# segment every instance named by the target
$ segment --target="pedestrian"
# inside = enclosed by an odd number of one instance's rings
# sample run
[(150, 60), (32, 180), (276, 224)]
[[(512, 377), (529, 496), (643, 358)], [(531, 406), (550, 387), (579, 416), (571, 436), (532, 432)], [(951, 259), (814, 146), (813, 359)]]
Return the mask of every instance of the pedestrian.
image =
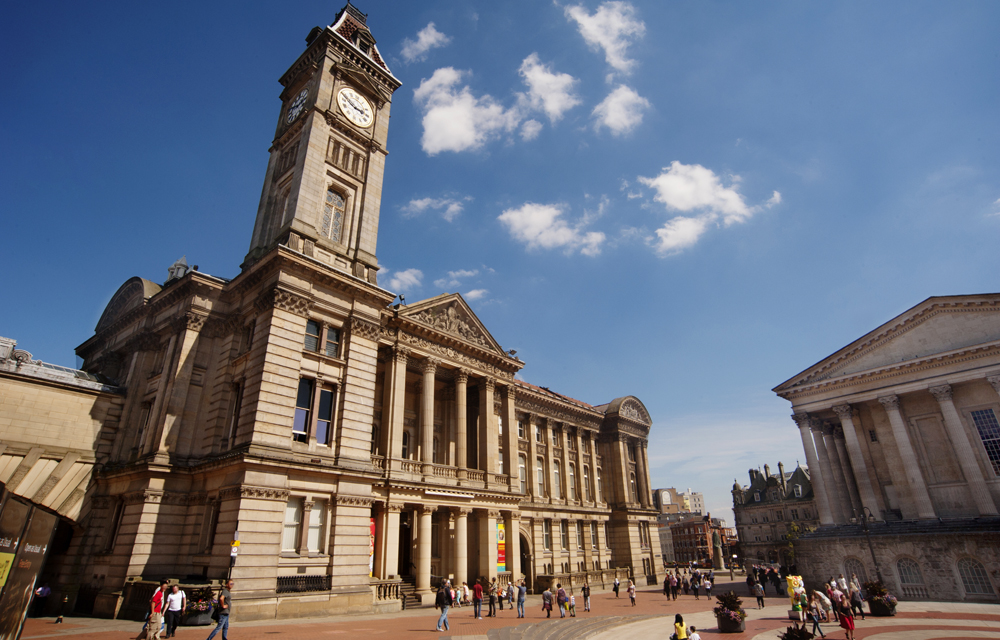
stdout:
[(855, 627), (853, 611), (846, 597), (841, 598), (837, 606), (837, 609), (840, 621), (840, 626), (845, 630), (846, 640), (854, 640), (854, 633)]
[(674, 629), (675, 631), (670, 640), (688, 640), (688, 636), (686, 627), (683, 618), (681, 614), (676, 614), (675, 617)]
[(467, 605), (471, 604), (470, 590), (468, 586), (466, 581), (463, 581), (461, 589), (461, 599), (463, 605)]
[(154, 593), (150, 600), (150, 611), (146, 628), (147, 640), (160, 640), (163, 606), (167, 590), (168, 581), (164, 579), (160, 581), (160, 586)]
[(707, 577), (702, 583), (704, 587), (706, 596), (709, 599), (711, 599), (711, 592), (713, 584), (711, 576)]
[(506, 597), (507, 590), (503, 586), (498, 583), (497, 586), (497, 595), (499, 606), (499, 610), (503, 610)]
[(34, 617), (43, 617), (47, 611), (47, 605), (48, 599), (51, 593), (51, 589), (47, 583), (45, 583), (40, 587), (35, 589), (32, 603), (32, 607), (34, 611)]
[(477, 619), (482, 619), (483, 588), (481, 582), (485, 579), (481, 577), (480, 580), (475, 583), (473, 587), (473, 594), (474, 616)]
[(756, 598), (759, 610), (765, 607), (765, 602), (763, 586), (758, 582), (755, 581), (753, 584), (753, 594)]
[(820, 604), (823, 613), (822, 618), (827, 621), (833, 620), (833, 608), (830, 599), (820, 591), (814, 591), (813, 596), (817, 598)]
[(700, 584), (698, 580), (698, 575), (692, 577), (691, 584), (691, 589), (694, 596), (696, 600), (699, 600), (699, 592)]
[(552, 602), (554, 595), (548, 586), (542, 595), (543, 602), (542, 603), (542, 610), (546, 612), (546, 617), (549, 618), (551, 617), (552, 606)]
[(591, 611), (591, 588), (587, 582), (585, 581), (581, 591), (584, 599), (584, 611), (588, 612)]
[(838, 587), (841, 592), (845, 593), (849, 593), (849, 587), (846, 578), (842, 572), (838, 577), (836, 582)]
[(754, 585), (759, 583), (756, 577), (756, 572), (751, 570), (747, 572), (747, 576), (746, 581), (749, 595), (755, 595), (754, 589)]
[(441, 584), (437, 593), (435, 603), (435, 608), (442, 610), (435, 629), (438, 632), (450, 629), (448, 621), (448, 612), (453, 600), (449, 583), (446, 579)]
[(700, 635), (697, 631), (696, 627), (692, 625), (690, 628), (690, 631), (689, 640), (701, 640), (701, 636)]
[(682, 586), (683, 593), (686, 597), (689, 594), (690, 586), (689, 580), (688, 579), (686, 575), (685, 575), (683, 579)]
[(632, 607), (636, 607), (636, 601), (635, 596), (636, 588), (634, 583), (630, 578), (628, 585), (628, 592)]
[(211, 640), (221, 629), (222, 635), (222, 640), (228, 640), (229, 619), (232, 610), (231, 595), (234, 585), (234, 581), (230, 579), (225, 584), (219, 595), (218, 624), (208, 637), (207, 640)]
[(517, 586), (513, 580), (508, 584), (507, 595), (509, 608), (514, 609), (517, 595)]
[(851, 607), (852, 615), (856, 610), (861, 614), (862, 620), (865, 620), (864, 608), (863, 607), (864, 599), (861, 593), (860, 589), (856, 588), (852, 585), (849, 599)]
[(860, 592), (861, 590), (861, 585), (856, 574), (852, 574), (851, 581), (850, 579), (849, 587), (856, 589)]
[(560, 618), (564, 618), (566, 615), (566, 611), (568, 608), (568, 600), (566, 592), (561, 583), (557, 583), (556, 601), (559, 608)]
[(489, 612), (487, 617), (496, 617), (497, 611), (497, 587), (496, 578), (494, 577), (489, 584), (488, 588), (489, 606)]
[(676, 573), (670, 577), (671, 589), (672, 600), (676, 602), (678, 595), (679, 585), (680, 579), (679, 574)]
[(620, 585), (619, 578), (616, 576), (614, 580), (613, 586), (613, 590), (615, 594), (615, 597), (618, 598), (619, 596), (619, 591)]
[(668, 601), (670, 600), (670, 583), (669, 574), (664, 578), (663, 587), (663, 592)]
[(841, 593), (842, 594), (836, 586), (836, 582), (835, 580), (831, 583), (825, 583), (825, 590), (828, 597), (828, 602), (833, 602), (832, 610), (834, 619), (839, 621), (839, 614), (836, 605), (839, 601)]
[(517, 590), (517, 610), (519, 618), (525, 618), (526, 584), (524, 580), (521, 580)]
[(820, 625), (822, 613), (822, 605), (819, 599), (818, 594), (815, 590), (810, 600), (807, 614), (808, 618), (813, 624), (811, 633), (815, 636), (818, 632), (819, 637), (825, 638), (825, 635)]
[(171, 638), (176, 636), (176, 631), (186, 606), (186, 593), (178, 587), (180, 585), (174, 584), (166, 597), (166, 609), (165, 613), (166, 621), (166, 637)]
[(576, 617), (575, 602), (575, 595), (570, 595), (569, 600), (569, 611), (571, 617)]

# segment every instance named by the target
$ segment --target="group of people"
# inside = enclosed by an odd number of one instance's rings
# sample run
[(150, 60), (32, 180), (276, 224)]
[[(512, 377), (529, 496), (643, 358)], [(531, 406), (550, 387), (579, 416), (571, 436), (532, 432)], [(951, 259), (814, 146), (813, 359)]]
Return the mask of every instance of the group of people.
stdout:
[(711, 599), (713, 586), (715, 581), (714, 571), (710, 570), (707, 574), (702, 574), (699, 569), (694, 570), (690, 576), (683, 574), (676, 568), (674, 574), (668, 573), (664, 579), (664, 595), (669, 599), (676, 600), (681, 591), (685, 595), (692, 593), (696, 600), (700, 599), (701, 590), (703, 590), (706, 597)]
[(701, 637), (695, 626), (686, 627), (683, 618), (681, 614), (675, 614), (674, 633), (670, 638), (670, 640), (701, 640)]
[[(631, 602), (631, 606), (636, 606), (636, 601), (635, 597), (636, 593), (636, 587), (633, 580), (629, 578), (626, 590)], [(613, 584), (613, 591), (617, 599), (620, 595), (621, 581), (616, 577)]]
[(435, 607), (441, 610), (437, 625), (436, 631), (449, 630), (448, 619), (449, 609), (454, 606), (459, 607), (469, 605), (473, 605), (473, 618), (482, 619), (482, 606), (485, 598), (488, 603), (487, 617), (497, 617), (498, 607), (502, 612), (505, 601), (513, 611), (516, 605), (518, 619), (525, 617), (524, 608), (527, 590), (525, 581), (513, 582), (504, 587), (498, 583), (496, 576), (489, 581), (483, 576), (470, 588), (466, 581), (458, 588), (453, 587), (448, 579), (441, 582), (435, 601)]
[(845, 630), (847, 640), (854, 640), (855, 620), (855, 612), (859, 613), (864, 621), (865, 617), (863, 608), (864, 598), (861, 591), (861, 585), (855, 573), (849, 581), (841, 574), (836, 578), (831, 577), (821, 590), (814, 590), (808, 598), (805, 593), (799, 594), (802, 616), (812, 622), (812, 634), (826, 638), (820, 623), (835, 621), (839, 622), (840, 627)]
[[(776, 595), (785, 596), (784, 576), (772, 567), (765, 568), (761, 565), (754, 564), (747, 573), (747, 577), (746, 581), (750, 595), (757, 596), (759, 607), (763, 607), (763, 598), (766, 594), (766, 587), (769, 582), (772, 585)], [(760, 592), (758, 596), (757, 591)]]
[[(137, 640), (161, 640), (161, 633), (166, 632), (165, 638), (176, 637), (176, 631), (187, 605), (186, 593), (176, 584), (170, 585), (169, 580), (162, 580), (149, 601), (149, 609), (144, 626)], [(206, 640), (211, 640), (221, 631), (222, 640), (228, 640), (229, 616), (232, 610), (231, 597), (234, 581), (228, 579), (221, 590), (212, 618), (218, 623)]]

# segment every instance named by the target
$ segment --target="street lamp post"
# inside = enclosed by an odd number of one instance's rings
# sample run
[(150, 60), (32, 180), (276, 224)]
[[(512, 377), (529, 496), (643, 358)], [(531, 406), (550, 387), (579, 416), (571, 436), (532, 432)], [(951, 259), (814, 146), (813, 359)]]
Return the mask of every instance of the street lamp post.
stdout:
[(876, 557), (871, 539), (869, 526), (868, 525), (869, 521), (874, 522), (875, 517), (871, 510), (866, 507), (862, 507), (862, 513), (860, 517), (856, 509), (854, 510), (855, 518), (852, 518), (852, 522), (857, 522), (859, 519), (866, 536), (870, 552), (879, 582), (885, 584), (881, 573), (879, 564)]

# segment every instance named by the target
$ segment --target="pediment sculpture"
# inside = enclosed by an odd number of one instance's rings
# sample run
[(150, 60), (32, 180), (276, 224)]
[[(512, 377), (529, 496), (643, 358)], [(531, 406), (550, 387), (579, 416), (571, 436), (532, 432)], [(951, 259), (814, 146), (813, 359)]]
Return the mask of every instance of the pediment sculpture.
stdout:
[(482, 347), (489, 348), (493, 346), (491, 340), (461, 308), (457, 301), (453, 301), (447, 304), (426, 309), (413, 316), (413, 319), (443, 332), (458, 336), (468, 342)]

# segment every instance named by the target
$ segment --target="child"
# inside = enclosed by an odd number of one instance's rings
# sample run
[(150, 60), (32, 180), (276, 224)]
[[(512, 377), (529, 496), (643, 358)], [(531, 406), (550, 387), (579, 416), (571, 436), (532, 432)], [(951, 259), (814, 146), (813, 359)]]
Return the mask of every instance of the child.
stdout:
[(569, 606), (570, 616), (572, 617), (576, 617), (575, 614), (575, 595), (571, 595), (569, 601)]
[(689, 640), (701, 640), (701, 638), (700, 634), (698, 634), (695, 626), (691, 626), (690, 629)]

